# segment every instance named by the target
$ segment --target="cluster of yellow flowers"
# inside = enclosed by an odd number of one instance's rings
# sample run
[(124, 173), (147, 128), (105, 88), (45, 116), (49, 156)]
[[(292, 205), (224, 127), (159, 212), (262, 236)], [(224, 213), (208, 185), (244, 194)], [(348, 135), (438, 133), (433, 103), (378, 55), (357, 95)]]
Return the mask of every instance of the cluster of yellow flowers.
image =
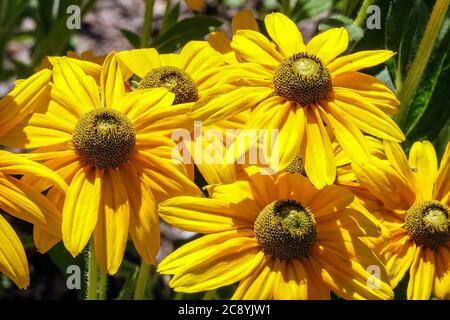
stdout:
[[(408, 299), (450, 298), (450, 143), (439, 168), (433, 145), (426, 141), (413, 144), (408, 160), (398, 143), (404, 141), (404, 135), (389, 115), (394, 113), (399, 103), (392, 91), (382, 82), (359, 70), (381, 64), (395, 54), (387, 50), (363, 51), (346, 55), (348, 35), (344, 28), (329, 29), (305, 44), (295, 23), (281, 13), (268, 14), (264, 20), (270, 39), (259, 32), (257, 23), (249, 11), (243, 11), (232, 20), (233, 36), (231, 40), (222, 32), (211, 33), (208, 41), (190, 41), (179, 53), (160, 54), (153, 48), (113, 52), (104, 57), (95, 57), (90, 54), (49, 57), (32, 77), (16, 81), (15, 88), (0, 101), (0, 145), (30, 150), (22, 155), (0, 151), (0, 209), (34, 225), (34, 242), (40, 252), (45, 253), (61, 240), (73, 256), (79, 255), (92, 238), (99, 267), (103, 273), (115, 274), (121, 264), (129, 235), (142, 259), (148, 264), (154, 264), (159, 247), (159, 217), (175, 227), (204, 235), (174, 251), (158, 265), (158, 273), (174, 275), (169, 284), (178, 292), (198, 292), (238, 283), (233, 299), (329, 299), (331, 290), (344, 299), (393, 299), (393, 290), (409, 270)], [(201, 163), (187, 164), (185, 154), (178, 153), (179, 142), (172, 139), (173, 131), (182, 128), (194, 133), (194, 121), (202, 121), (204, 129), (278, 130), (275, 140), (280, 152), (269, 154), (269, 173), (262, 171), (261, 164)], [(22, 245), (9, 224), (0, 215), (0, 270), (24, 289), (29, 283), (28, 267)], [(247, 155), (256, 143), (239, 134), (227, 153), (240, 143), (245, 146), (233, 159)], [(207, 182), (204, 195), (194, 182), (194, 165)], [(200, 139), (193, 139), (184, 150), (205, 149)]]

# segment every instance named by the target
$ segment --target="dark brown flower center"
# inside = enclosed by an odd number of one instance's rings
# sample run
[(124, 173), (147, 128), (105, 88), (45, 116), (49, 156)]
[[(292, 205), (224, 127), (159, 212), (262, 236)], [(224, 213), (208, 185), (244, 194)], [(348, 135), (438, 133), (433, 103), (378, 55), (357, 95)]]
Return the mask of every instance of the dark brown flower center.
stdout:
[(435, 200), (425, 200), (417, 203), (410, 207), (410, 208), (406, 213), (405, 227), (408, 233), (415, 242), (419, 245), (423, 245), (433, 249), (446, 244), (450, 239), (450, 221), (449, 217), (450, 213), (450, 209), (446, 205)]
[(120, 112), (116, 110), (108, 108), (97, 108), (83, 115), (79, 120), (76, 126), (72, 137), (75, 151), (86, 164), (95, 166), (99, 168), (116, 168), (127, 162), (135, 146), (136, 138), (136, 132), (130, 120)]
[(143, 77), (139, 84), (138, 89), (157, 88), (164, 87), (175, 94), (174, 104), (178, 104), (191, 102), (195, 102), (199, 99), (197, 85), (190, 75), (184, 71), (178, 68), (170, 66), (162, 66), (152, 70)]
[(295, 258), (307, 257), (310, 253), (316, 240), (317, 232), (317, 226), (313, 215), (310, 210), (300, 203), (293, 200), (279, 200), (269, 204), (261, 211), (256, 220), (254, 226), (255, 234), (265, 253), (276, 257), (283, 260), (287, 260)]
[(320, 59), (314, 56), (303, 53), (298, 53), (282, 61), (275, 71), (273, 82), (275, 93), (280, 96), (284, 97), (289, 100), (296, 102), (303, 106), (313, 104), (325, 98), (331, 89), (332, 85), (331, 75)]

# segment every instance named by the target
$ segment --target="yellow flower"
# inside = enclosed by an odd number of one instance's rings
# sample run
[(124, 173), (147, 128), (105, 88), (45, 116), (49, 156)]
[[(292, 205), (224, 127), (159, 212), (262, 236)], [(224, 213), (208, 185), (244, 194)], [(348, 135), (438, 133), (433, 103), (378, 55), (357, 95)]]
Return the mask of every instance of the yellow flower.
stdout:
[(398, 102), (393, 93), (382, 82), (371, 76), (358, 72), (358, 70), (380, 64), (394, 55), (391, 51), (385, 50), (363, 51), (339, 57), (348, 47), (348, 34), (344, 28), (334, 28), (318, 35), (305, 45), (302, 36), (294, 22), (282, 14), (275, 13), (265, 16), (265, 23), (268, 33), (274, 42), (269, 41), (263, 34), (250, 30), (239, 30), (233, 38), (231, 45), (236, 53), (247, 62), (222, 68), (223, 82), (237, 84), (238, 88), (205, 105), (194, 109), (189, 116), (205, 120), (205, 125), (229, 117), (247, 109), (255, 107), (245, 128), (252, 129), (279, 129), (278, 142), (281, 151), (278, 159), (272, 159), (273, 166), (277, 171), (286, 168), (299, 152), (304, 160), (307, 174), (316, 188), (321, 188), (334, 182), (336, 175), (336, 164), (331, 143), (333, 135), (352, 160), (364, 163), (369, 161), (369, 149), (362, 132), (381, 138), (394, 141), (402, 141), (404, 137), (400, 129), (387, 114), (394, 113)]
[(204, 0), (185, 0), (185, 2), (190, 9), (194, 11), (200, 11), (202, 8), (204, 4)]
[[(200, 195), (199, 189), (187, 178), (185, 168), (178, 156), (173, 152), (175, 145), (173, 141), (162, 134), (170, 119), (174, 95), (163, 88), (126, 92), (122, 74), (114, 52), (106, 58), (101, 70), (100, 85), (75, 62), (67, 58), (56, 59), (53, 69), (53, 84), (50, 102), (42, 113), (34, 113), (24, 126), (15, 128), (0, 140), (3, 144), (16, 147), (37, 148), (28, 157), (42, 162), (62, 176), (70, 184), (66, 197), (59, 192), (51, 190), (47, 195), (62, 211), (62, 236), (65, 246), (74, 256), (80, 253), (93, 235), (97, 260), (103, 272), (116, 273), (122, 260), (129, 232), (138, 252), (147, 263), (153, 263), (159, 247), (159, 228), (156, 203), (176, 195)], [(45, 251), (60, 239), (44, 232), (40, 232), (41, 245)], [(38, 190), (46, 190), (46, 185), (41, 181), (31, 181)]]
[[(154, 48), (124, 51), (116, 53), (126, 79), (134, 76), (140, 77), (137, 90), (153, 87), (164, 87), (175, 94), (174, 106), (171, 107), (171, 113), (167, 115), (167, 119), (164, 129), (164, 134), (170, 137), (175, 129), (185, 129), (193, 132), (194, 121), (185, 116), (197, 103), (205, 104), (214, 97), (232, 89), (231, 87), (216, 86), (222, 76), (219, 72), (224, 63), (222, 56), (217, 52), (205, 41), (191, 41), (183, 47), (179, 54), (159, 54)], [(242, 128), (249, 116), (249, 111), (245, 111), (226, 120), (216, 123), (212, 126), (202, 127), (204, 131), (214, 128), (220, 130), (224, 137), (226, 129), (233, 129)], [(188, 165), (189, 176), (194, 179), (194, 165)], [(194, 143), (187, 146), (191, 155), (194, 154)], [(207, 167), (208, 163), (197, 163), (202, 168)], [(176, 123), (178, 127), (171, 126), (170, 123)], [(199, 135), (200, 141), (203, 135)], [(194, 142), (194, 136), (190, 139)]]
[(378, 200), (378, 207), (370, 209), (390, 231), (391, 235), (388, 245), (382, 244), (380, 255), (385, 263), (392, 286), (395, 288), (409, 270), (409, 281), (407, 291), (407, 299), (429, 299), (431, 294), (440, 299), (450, 299), (450, 204), (450, 143), (448, 144), (439, 169), (435, 150), (429, 141), (415, 143), (411, 149), (408, 161), (398, 143), (385, 142), (384, 147), (386, 152), (387, 160), (372, 158), (371, 164), (362, 166), (354, 163), (353, 167), (363, 186), (367, 188)]
[[(0, 151), (0, 209), (18, 218), (40, 226), (50, 232), (54, 232), (55, 226), (60, 225), (61, 215), (55, 206), (44, 196), (21, 181), (10, 176), (27, 174), (32, 176), (44, 178), (49, 182), (59, 188), (63, 191), (67, 189), (65, 182), (55, 173), (46, 167), (17, 155), (4, 151)], [(29, 284), (29, 273), (27, 261), (24, 249), (17, 235), (4, 217), (0, 213), (0, 271), (11, 279), (21, 288), (26, 288)]]
[[(159, 213), (164, 220), (177, 228), (207, 234), (176, 250), (161, 262), (158, 268), (159, 273), (175, 275), (169, 284), (176, 291), (189, 293), (215, 289), (235, 283), (239, 283), (232, 299), (330, 299), (330, 290), (347, 299), (389, 299), (393, 297), (393, 292), (387, 282), (387, 276), (380, 261), (357, 237), (367, 235), (377, 236), (379, 230), (357, 211), (348, 208), (354, 196), (344, 188), (333, 185), (318, 191), (306, 178), (299, 174), (281, 173), (275, 176), (255, 175), (227, 184), (214, 185), (207, 187), (211, 198), (179, 197), (170, 199), (160, 204)], [(373, 283), (368, 271), (369, 266), (379, 268), (381, 280)]]

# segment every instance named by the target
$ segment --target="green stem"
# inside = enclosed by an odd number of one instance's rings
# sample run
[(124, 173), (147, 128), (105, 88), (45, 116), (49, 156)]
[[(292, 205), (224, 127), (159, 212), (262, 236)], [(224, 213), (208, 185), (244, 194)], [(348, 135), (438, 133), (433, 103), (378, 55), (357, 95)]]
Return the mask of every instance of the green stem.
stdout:
[(141, 48), (145, 48), (149, 45), (151, 38), (152, 27), (153, 19), (153, 11), (155, 0), (146, 0), (145, 2), (146, 4), (143, 29), (141, 37), (140, 46)]
[(150, 265), (146, 264), (143, 260), (140, 267), (134, 295), (134, 300), (143, 300), (145, 297), (145, 293), (147, 286), (148, 281), (150, 272)]
[(107, 274), (103, 273), (100, 273), (99, 278), (98, 298), (100, 300), (106, 300), (107, 296), (106, 291), (107, 293)]
[(403, 124), (404, 118), (405, 117), (408, 104), (413, 97), (419, 84), (433, 49), (437, 37), (447, 12), (450, 0), (437, 0), (434, 6), (415, 57), (403, 83), (399, 95), (400, 105), (399, 110), (395, 117), (395, 118), (400, 125)]
[(355, 26), (362, 27), (363, 24), (367, 14), (367, 10), (369, 6), (373, 3), (373, 0), (364, 0), (359, 10), (356, 18), (355, 19), (353, 24), (354, 24)]
[(97, 263), (95, 255), (94, 244), (92, 240), (90, 241), (87, 257), (88, 261), (87, 288), (87, 295), (86, 299), (89, 300), (97, 300), (98, 274), (98, 270)]

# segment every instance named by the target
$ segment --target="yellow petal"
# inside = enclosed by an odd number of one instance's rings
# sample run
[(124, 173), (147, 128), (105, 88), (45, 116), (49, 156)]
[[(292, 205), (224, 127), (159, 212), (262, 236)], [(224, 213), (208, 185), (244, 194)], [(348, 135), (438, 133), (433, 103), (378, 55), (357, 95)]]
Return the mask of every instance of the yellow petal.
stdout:
[(361, 69), (370, 67), (375, 66), (387, 60), (396, 54), (389, 50), (375, 50), (369, 51), (362, 51), (340, 57), (331, 62), (327, 66), (331, 73), (333, 78), (339, 74), (350, 71), (357, 71)]
[(101, 181), (102, 171), (93, 167), (88, 166), (79, 170), (75, 175), (69, 188), (64, 205), (62, 225), (62, 233), (65, 246), (73, 256), (77, 256), (84, 248), (88, 242), (96, 225), (98, 217), (101, 194)]
[(308, 43), (306, 47), (307, 54), (312, 54), (320, 58), (325, 65), (329, 64), (333, 60), (347, 49), (349, 39), (347, 30), (343, 27), (339, 28), (333, 28), (323, 32), (312, 38)]
[(191, 10), (195, 11), (199, 11), (203, 7), (204, 1), (205, 0), (185, 0), (186, 3)]
[(334, 88), (335, 97), (334, 101), (341, 111), (347, 115), (362, 131), (379, 138), (391, 141), (400, 142), (404, 141), (405, 138), (402, 132), (396, 123), (382, 111), (374, 105), (367, 101), (361, 96), (354, 92), (352, 92), (342, 88)]
[(390, 243), (383, 249), (382, 254), (383, 258), (386, 262), (386, 269), (390, 278), (390, 282), (393, 288), (397, 287), (398, 283), (402, 280), (406, 273), (410, 268), (413, 262), (415, 256), (416, 250), (416, 246), (413, 240), (406, 234), (402, 234), (398, 237), (392, 238)]
[(242, 57), (246, 61), (258, 63), (270, 69), (275, 69), (283, 59), (283, 57), (276, 49), (274, 44), (269, 41), (266, 37), (258, 32), (250, 30), (239, 30), (233, 38), (231, 44), (236, 53)]
[(222, 200), (190, 197), (175, 197), (161, 203), (158, 209), (159, 215), (168, 223), (178, 228), (189, 231), (203, 233), (209, 233), (218, 232), (242, 228), (251, 228), (254, 221), (251, 221), (251, 217), (244, 217), (239, 210), (239, 205), (232, 206), (227, 202)]
[(450, 141), (447, 145), (444, 155), (443, 155), (439, 170), (437, 174), (435, 189), (433, 199), (437, 199), (446, 204), (450, 206)]
[(241, 281), (232, 298), (234, 300), (267, 300), (273, 298), (273, 292), (276, 279), (277, 281), (276, 271), (274, 270), (275, 258), (268, 255), (263, 257), (263, 258), (259, 266), (250, 274), (246, 278)]
[(307, 278), (308, 284), (308, 300), (330, 300), (330, 289), (328, 285), (322, 280), (321, 273), (320, 269), (315, 268), (312, 263), (310, 259), (302, 259), (301, 262), (307, 274), (308, 280)]
[(210, 47), (206, 41), (190, 41), (184, 46), (179, 55), (179, 68), (189, 74), (195, 81), (200, 78), (203, 73), (212, 69), (219, 66), (223, 65), (222, 58), (214, 49)]
[(438, 168), (437, 157), (433, 145), (428, 141), (414, 143), (410, 151), (409, 158), (409, 164), (413, 170), (413, 175), (415, 176), (416, 186), (416, 194), (417, 200), (428, 200), (432, 199)]
[(68, 59), (62, 58), (57, 61), (53, 69), (53, 79), (54, 85), (52, 89), (51, 96), (56, 102), (65, 106), (75, 114), (81, 116), (82, 114), (100, 106), (100, 99), (99, 94), (95, 80), (90, 76), (87, 75), (79, 66)]
[(322, 120), (316, 107), (308, 107), (306, 111), (306, 139), (304, 139), (304, 146), (306, 143), (305, 160), (305, 169), (308, 176), (315, 187), (320, 189), (333, 183), (336, 177), (336, 168), (334, 156), (329, 136), (323, 124)]
[(156, 256), (158, 252), (160, 243), (159, 218), (158, 216), (156, 202), (149, 187), (143, 182), (142, 178), (132, 164), (127, 164), (122, 165), (120, 169), (121, 178), (127, 193), (130, 210), (130, 218), (129, 229), (136, 249), (140, 255), (147, 264), (154, 264)]
[[(275, 142), (274, 148), (278, 148), (278, 152), (273, 152), (270, 161), (271, 167), (278, 171), (282, 170), (291, 164), (295, 157), (299, 154), (305, 130), (305, 116), (304, 109), (295, 105), (297, 104), (287, 103), (291, 105), (286, 114), (286, 119), (284, 125), (283, 123)], [(265, 150), (267, 150), (268, 146), (264, 146)]]
[(407, 158), (401, 147), (398, 143), (394, 142), (387, 141), (383, 141), (383, 145), (386, 156), (392, 166), (396, 169), (398, 174), (403, 176), (404, 179), (408, 184), (411, 190), (414, 190), (415, 186), (415, 179)]
[(175, 158), (172, 159), (172, 151), (175, 149), (166, 146), (153, 148), (148, 152), (141, 152), (133, 158), (135, 162), (143, 172), (144, 176), (144, 180), (150, 188), (157, 202), (158, 203), (172, 197), (185, 195), (200, 196), (201, 193), (197, 186), (188, 177), (185, 166)]
[(253, 231), (248, 229), (242, 229), (238, 230), (233, 230), (215, 233), (203, 236), (187, 243), (173, 252), (162, 261), (158, 266), (158, 272), (162, 274), (175, 274), (180, 273), (181, 270), (186, 267), (186, 263), (195, 263), (200, 258), (202, 258), (205, 249), (212, 247), (216, 247), (229, 240), (237, 238), (254, 236)]
[(170, 282), (169, 285), (179, 292), (187, 292), (189, 293), (214, 289), (237, 282), (249, 275), (260, 263), (264, 255), (260, 249), (257, 240), (254, 238), (241, 237), (231, 239), (221, 244), (202, 250), (203, 255), (198, 257), (195, 261), (185, 261), (185, 267), (178, 272)]
[(107, 57), (103, 65), (101, 76), (102, 106), (112, 108), (120, 108), (119, 102), (125, 94), (125, 87), (123, 77), (117, 57), (115, 52), (111, 52)]
[(301, 262), (296, 259), (279, 261), (281, 260), (276, 259), (274, 268), (277, 272), (278, 279), (276, 280), (274, 289), (273, 298), (277, 300), (308, 300), (308, 286), (309, 286), (307, 274)]
[(344, 187), (333, 185), (327, 186), (322, 189), (315, 191), (309, 201), (304, 203), (309, 207), (313, 213), (317, 218), (326, 218), (328, 215), (331, 219), (334, 214), (344, 209), (353, 201), (354, 197), (352, 193)]
[(153, 89), (137, 90), (129, 93), (123, 97), (118, 105), (118, 109), (127, 116), (136, 128), (148, 122), (153, 122), (165, 116), (171, 116), (170, 111), (175, 96), (165, 88), (151, 88)]
[(372, 157), (370, 164), (362, 165), (356, 163), (352, 163), (352, 167), (358, 177), (361, 181), (362, 185), (383, 202), (388, 209), (395, 210), (407, 210), (414, 203), (415, 197), (414, 191), (409, 188), (408, 184), (394, 169), (387, 161)]
[(19, 288), (24, 289), (28, 287), (30, 280), (27, 260), (24, 249), (17, 235), (7, 221), (0, 215), (0, 271), (12, 280)]
[(388, 114), (392, 114), (396, 112), (399, 102), (392, 91), (382, 82), (375, 77), (358, 72), (345, 72), (334, 77), (332, 81), (334, 88), (345, 88), (360, 95), (367, 101), (379, 108), (384, 112)]
[(450, 252), (448, 248), (441, 246), (435, 250), (435, 277), (433, 289), (433, 294), (439, 299), (450, 299)]
[(408, 300), (429, 300), (434, 280), (435, 274), (435, 266), (434, 251), (429, 248), (420, 246), (416, 251), (415, 257), (410, 270), (410, 278), (407, 289), (407, 296)]
[[(231, 41), (228, 37), (225, 32), (221, 31), (210, 32), (208, 39), (208, 41), (212, 48), (219, 52), (219, 53), (224, 54), (228, 53), (232, 51), (231, 45)], [(236, 58), (235, 61), (233, 62), (237, 62)]]
[(142, 78), (150, 71), (155, 68), (160, 67), (159, 55), (155, 48), (145, 48), (143, 49), (138, 49), (122, 51), (116, 54), (118, 60), (129, 70), (134, 74), (141, 78)]
[(256, 20), (251, 10), (247, 9), (243, 9), (235, 14), (232, 19), (231, 24), (232, 32), (233, 36), (239, 30), (248, 30), (259, 31), (259, 28)]
[(126, 188), (122, 183), (120, 173), (115, 169), (104, 169), (101, 185), (101, 200), (97, 224), (94, 233), (95, 252), (98, 264), (101, 272), (113, 275), (117, 272), (122, 262), (128, 236), (129, 217), (130, 213)]
[(334, 134), (339, 143), (350, 158), (354, 161), (362, 163), (368, 163), (370, 160), (370, 156), (369, 147), (361, 131), (347, 115), (341, 113), (338, 106), (334, 102), (330, 101), (326, 106), (326, 110), (330, 112), (327, 115), (329, 121), (333, 129)]
[(264, 20), (267, 31), (271, 38), (276, 43), (284, 58), (289, 57), (297, 53), (306, 51), (302, 36), (296, 24), (286, 16), (281, 13), (272, 13), (267, 15)]
[(44, 178), (63, 191), (67, 190), (67, 185), (65, 181), (57, 174), (53, 171), (45, 166), (35, 162), (27, 159), (19, 155), (0, 150), (0, 172), (7, 174), (17, 174), (22, 175), (26, 174), (39, 177)]
[(5, 175), (0, 172), (0, 207), (8, 213), (21, 219), (40, 226), (46, 229), (46, 231), (56, 235), (60, 234), (61, 222), (61, 218), (60, 213), (56, 207), (43, 195), (15, 178)]
[[(313, 248), (312, 255), (314, 261), (321, 266), (323, 279), (337, 294), (345, 299), (393, 299), (394, 294), (391, 288), (388, 284), (388, 278), (383, 266), (379, 259), (370, 251), (370, 249), (357, 239), (349, 237), (345, 242), (338, 241), (328, 242), (323, 245), (318, 245)], [(380, 278), (368, 283), (372, 277), (368, 270), (369, 266), (378, 266), (380, 273)]]
[[(0, 138), (12, 128), (24, 119), (37, 108), (39, 103), (48, 102), (49, 90), (50, 88), (49, 83), (52, 73), (49, 69), (43, 69), (19, 84), (8, 94), (0, 100)], [(43, 101), (40, 98), (44, 96), (48, 98)]]
[(35, 225), (33, 229), (33, 238), (35, 245), (38, 250), (39, 253), (44, 254), (46, 253), (53, 247), (62, 239), (61, 235), (57, 236), (47, 232), (40, 227), (36, 225)]

